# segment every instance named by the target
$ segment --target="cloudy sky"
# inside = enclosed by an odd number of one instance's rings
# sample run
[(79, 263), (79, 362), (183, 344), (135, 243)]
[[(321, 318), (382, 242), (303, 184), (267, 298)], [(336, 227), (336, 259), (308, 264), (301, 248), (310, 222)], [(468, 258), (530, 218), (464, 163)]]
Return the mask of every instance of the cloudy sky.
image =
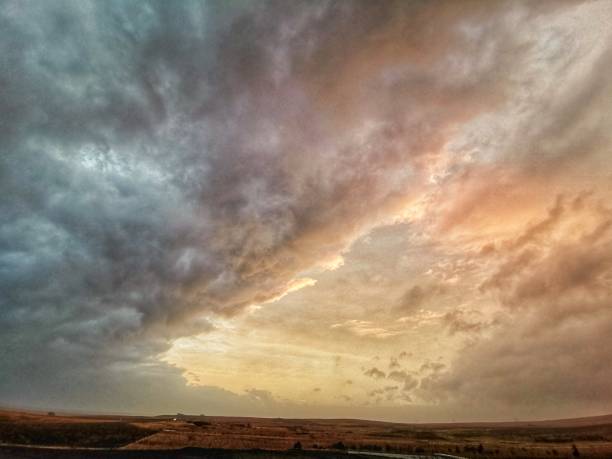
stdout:
[(580, 416), (612, 412), (612, 129), (612, 2), (608, 1), (247, 1), (169, 1), (1, 0), (0, 19), (0, 406), (107, 412), (370, 418), (408, 421), (526, 419)]

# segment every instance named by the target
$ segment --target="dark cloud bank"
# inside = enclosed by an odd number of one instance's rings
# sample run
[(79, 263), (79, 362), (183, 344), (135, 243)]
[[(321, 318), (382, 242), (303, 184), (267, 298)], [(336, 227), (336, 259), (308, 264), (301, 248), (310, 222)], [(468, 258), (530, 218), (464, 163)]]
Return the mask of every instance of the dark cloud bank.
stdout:
[[(564, 3), (550, 4), (375, 2), (91, 2), (79, 1), (3, 1), (0, 16), (0, 291), (0, 402), (12, 405), (147, 411), (147, 402), (156, 398), (154, 409), (236, 412), (263, 403), (256, 391), (239, 396), (215, 388), (185, 388), (178, 371), (157, 362), (154, 356), (167, 349), (170, 339), (209, 330), (214, 316), (230, 316), (282, 294), (299, 273), (337, 255), (354, 237), (400, 210), (428, 180), (428, 167), (457, 126), (500, 106), (517, 83), (512, 72), (528, 63), (505, 18), (515, 9), (531, 18), (572, 7)], [(500, 348), (487, 347), (485, 354), (492, 361), (483, 378), (465, 362), (460, 373), (436, 376), (429, 386), (449, 396), (463, 384), (474, 385), (474, 393), (487, 393), (479, 386), (508, 373), (497, 356), (523, 352), (535, 334)], [(607, 318), (595, 327), (603, 343), (609, 344), (609, 289), (588, 305)], [(609, 89), (599, 78), (587, 78), (581, 93), (593, 107)], [(608, 274), (610, 245), (597, 242), (602, 259), (592, 260), (577, 247), (572, 254), (574, 262), (600, 263)], [(593, 391), (579, 396), (612, 395), (603, 385), (610, 375), (589, 367), (575, 371), (597, 372)], [(516, 281), (513, 297), (539, 297), (533, 280)], [(576, 103), (568, 97), (561, 126), (569, 132)], [(549, 123), (523, 142), (558, 136)], [(570, 335), (585, 346), (584, 362), (593, 362), (588, 338), (579, 331)], [(578, 276), (547, 280), (557, 293), (568, 282), (585, 282)], [(507, 391), (490, 395), (511, 402), (521, 396), (509, 383)], [(558, 349), (558, 334), (544, 334), (546, 349)], [(590, 131), (601, 145), (600, 124), (592, 124)], [(544, 259), (556, 270), (557, 254), (552, 252)], [(533, 353), (526, 352), (520, 365), (529, 366)], [(421, 301), (422, 292), (413, 291), (410, 304)], [(609, 53), (597, 61), (600, 67), (608, 65)], [(568, 133), (581, 146), (578, 134)], [(534, 267), (532, 275), (546, 275)]]

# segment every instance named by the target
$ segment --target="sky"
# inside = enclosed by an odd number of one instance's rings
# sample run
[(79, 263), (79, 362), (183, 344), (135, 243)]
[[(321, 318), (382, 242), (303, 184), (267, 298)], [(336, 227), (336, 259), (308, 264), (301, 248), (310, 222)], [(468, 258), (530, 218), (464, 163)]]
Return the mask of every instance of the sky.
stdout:
[(612, 413), (612, 97), (612, 1), (250, 1), (0, 0), (0, 393), (0, 406), (75, 411), (146, 414), (177, 413), (279, 417), (349, 417), (411, 422), (563, 418)]

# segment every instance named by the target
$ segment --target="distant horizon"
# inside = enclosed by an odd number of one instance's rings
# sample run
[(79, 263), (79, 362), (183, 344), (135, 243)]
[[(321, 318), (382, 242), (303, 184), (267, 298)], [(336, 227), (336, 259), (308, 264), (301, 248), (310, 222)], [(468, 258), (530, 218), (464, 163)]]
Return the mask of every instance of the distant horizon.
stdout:
[(108, 412), (102, 411), (94, 412), (73, 410), (65, 411), (61, 409), (16, 407), (0, 405), (0, 412), (30, 413), (44, 415), (52, 414), (62, 417), (78, 416), (91, 417), (100, 416), (107, 417), (148, 418), (184, 416), (189, 417), (202, 417), (236, 419), (253, 419), (272, 420), (276, 419), (302, 421), (358, 421), (378, 423), (414, 425), (471, 425), (518, 424), (537, 423), (548, 423), (597, 420), (608, 418), (612, 419), (612, 413), (566, 418), (524, 419), (500, 420), (486, 420), (464, 421), (457, 420), (441, 421), (399, 421), (365, 418), (303, 417), (296, 418), (288, 417), (226, 415), (214, 414), (181, 412), (171, 413), (153, 413), (149, 414), (137, 413)]

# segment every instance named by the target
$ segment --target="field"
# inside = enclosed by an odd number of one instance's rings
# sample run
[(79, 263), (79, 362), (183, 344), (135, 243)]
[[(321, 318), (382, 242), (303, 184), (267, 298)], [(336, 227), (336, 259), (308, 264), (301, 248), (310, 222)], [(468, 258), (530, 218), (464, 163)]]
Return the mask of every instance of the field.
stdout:
[(431, 455), (441, 453), (473, 458), (495, 457), (502, 458), (590, 458), (612, 458), (612, 416), (567, 420), (524, 423), (406, 424), (353, 420), (308, 420), (218, 417), (177, 415), (152, 417), (82, 416), (0, 411), (0, 459), (16, 457), (24, 458), (59, 457), (71, 458), (92, 457), (202, 457), (247, 459), (268, 457), (317, 458), (333, 459), (346, 456), (347, 450), (380, 453)]

